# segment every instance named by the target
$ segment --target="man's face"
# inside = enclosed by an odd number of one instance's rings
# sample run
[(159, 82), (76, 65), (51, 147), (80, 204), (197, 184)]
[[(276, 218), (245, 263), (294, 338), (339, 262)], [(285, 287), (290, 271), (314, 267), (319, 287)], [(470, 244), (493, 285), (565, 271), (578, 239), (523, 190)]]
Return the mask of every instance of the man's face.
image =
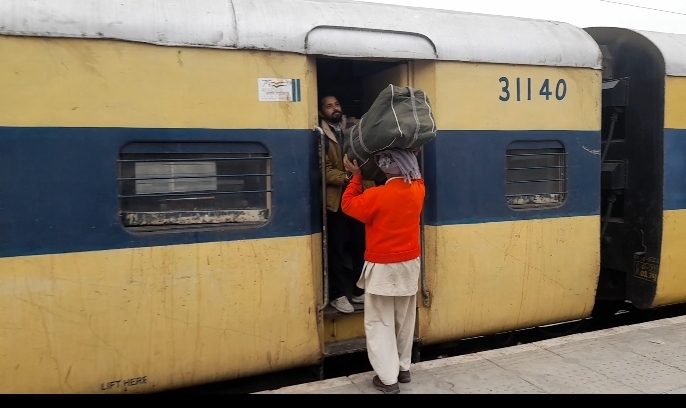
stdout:
[(342, 110), (340, 105), (338, 101), (335, 97), (327, 97), (323, 102), (320, 114), (327, 122), (336, 124), (341, 122), (342, 118)]

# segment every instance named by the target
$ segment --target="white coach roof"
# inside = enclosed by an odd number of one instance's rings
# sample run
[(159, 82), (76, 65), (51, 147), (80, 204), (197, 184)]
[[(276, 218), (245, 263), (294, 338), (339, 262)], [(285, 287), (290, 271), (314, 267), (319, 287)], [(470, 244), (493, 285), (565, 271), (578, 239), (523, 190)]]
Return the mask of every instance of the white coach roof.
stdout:
[(347, 57), (370, 57), (447, 60), (492, 63), (600, 68), (602, 57), (598, 46), (584, 30), (568, 24), (555, 22), (339, 0), (0, 0), (0, 35), (97, 38), (133, 41), (160, 45), (265, 50)]

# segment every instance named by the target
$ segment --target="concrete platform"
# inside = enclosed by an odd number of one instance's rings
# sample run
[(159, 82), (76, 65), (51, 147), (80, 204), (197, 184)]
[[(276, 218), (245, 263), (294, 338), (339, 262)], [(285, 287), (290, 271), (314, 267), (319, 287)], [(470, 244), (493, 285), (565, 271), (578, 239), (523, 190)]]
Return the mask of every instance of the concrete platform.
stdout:
[[(565, 393), (650, 394), (667, 393), (686, 394), (686, 316), (563, 337), (529, 344), (415, 364), (411, 367), (412, 383), (399, 385), (402, 393), (411, 394), (426, 393), (464, 394)], [(370, 385), (375, 373), (369, 372), (351, 376), (304, 384), (260, 393), (311, 394), (381, 394)]]

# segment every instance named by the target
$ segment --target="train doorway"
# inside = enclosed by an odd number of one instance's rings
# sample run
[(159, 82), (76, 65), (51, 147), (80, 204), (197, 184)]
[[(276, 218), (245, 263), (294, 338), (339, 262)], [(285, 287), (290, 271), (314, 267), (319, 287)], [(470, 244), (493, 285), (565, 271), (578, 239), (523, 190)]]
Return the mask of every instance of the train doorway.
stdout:
[[(364, 246), (364, 226), (354, 220), (346, 220), (340, 209), (340, 197), (345, 187), (327, 186), (325, 171), (322, 175), (323, 219), (323, 258), (324, 272), (323, 315), (324, 321), (323, 332), (324, 356), (331, 356), (363, 351), (366, 347), (363, 312), (364, 304), (354, 302), (360, 294), (355, 286), (362, 269)], [(332, 96), (338, 101), (342, 115), (346, 116), (349, 127), (355, 123), (366, 113), (382, 90), (392, 84), (396, 86), (412, 86), (412, 62), (402, 61), (343, 59), (335, 58), (317, 58), (316, 63), (318, 103), (325, 97)], [(336, 130), (330, 127), (328, 134), (321, 135), (321, 148), (325, 150), (333, 144), (330, 139)], [(334, 307), (331, 303), (342, 296), (346, 298), (343, 307)], [(323, 130), (329, 124), (319, 116), (317, 125)], [(327, 210), (326, 206), (335, 208)], [(383, 179), (375, 182), (382, 183)]]
[(367, 111), (381, 91), (390, 84), (398, 86), (410, 86), (410, 63), (406, 61), (379, 61), (357, 60), (330, 58), (318, 58), (317, 63), (317, 86), (319, 98), (329, 95), (335, 96), (339, 101), (345, 115), (354, 117), (358, 119)]

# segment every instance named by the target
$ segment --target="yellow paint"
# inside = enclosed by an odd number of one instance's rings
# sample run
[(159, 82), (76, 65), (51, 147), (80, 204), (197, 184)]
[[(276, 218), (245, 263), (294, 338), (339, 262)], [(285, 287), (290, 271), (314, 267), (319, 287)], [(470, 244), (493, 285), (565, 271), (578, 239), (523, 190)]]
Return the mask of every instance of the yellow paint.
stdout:
[[(318, 112), (319, 108), (319, 102), (317, 84), (317, 76), (316, 57), (312, 56), (308, 56), (306, 61), (307, 71), (306, 79), (307, 83), (302, 90), (303, 101), (307, 101), (309, 122), (308, 129), (314, 129), (315, 127), (320, 125), (320, 121)], [(304, 95), (306, 91), (308, 95)]]
[(686, 129), (686, 77), (666, 77), (665, 86), (665, 128), (678, 129)]
[(434, 298), (430, 309), (420, 307), (418, 318), (420, 336), (425, 344), (430, 344), (571, 320), (588, 316), (593, 308), (600, 266), (599, 242), (600, 220), (598, 216), (579, 217), (434, 227), (426, 226), (426, 265), (428, 286)]
[(360, 313), (358, 314), (345, 315), (332, 318), (326, 318), (324, 328), (324, 340), (326, 344), (334, 343), (349, 340), (363, 338), (365, 337), (364, 320), (364, 314)]
[[(147, 384), (128, 388), (128, 392), (143, 392), (252, 375), (319, 362), (322, 353), (316, 318), (316, 287), (320, 284), (313, 281), (314, 236), (284, 238), (23, 257), (0, 258), (0, 393), (100, 393), (102, 383), (146, 376)], [(123, 387), (106, 392), (124, 392)]]
[[(0, 54), (13, 56), (0, 60), (0, 84), (6, 97), (0, 100), (0, 126), (43, 126), (249, 128), (311, 128), (316, 122), (316, 58), (297, 54), (243, 50), (219, 50), (204, 48), (165, 47), (121, 41), (0, 36)], [(415, 86), (425, 89), (434, 102), (439, 130), (598, 130), (600, 126), (600, 71), (590, 69), (467, 63), (416, 61)], [(257, 98), (257, 77), (301, 78), (302, 103), (259, 102)], [(558, 102), (553, 95), (548, 102), (538, 94), (544, 78), (550, 79), (552, 93), (559, 78), (567, 80), (567, 96)], [(504, 76), (510, 79), (511, 101), (502, 102), (497, 98), (502, 94), (499, 79)], [(527, 101), (526, 78), (532, 78), (532, 101)], [(521, 77), (521, 102), (516, 101), (516, 77)], [(684, 116), (674, 115), (675, 121)]]
[(412, 86), (423, 90), (429, 99), (431, 105), (434, 110), (434, 116), (436, 116), (436, 82), (437, 78), (436, 71), (437, 62), (433, 61), (418, 60), (411, 63), (411, 68), (412, 74), (410, 79)]
[[(662, 244), (656, 294), (652, 307), (657, 307), (686, 302), (686, 267), (686, 251), (686, 210), (664, 210), (663, 217), (663, 229)], [(671, 77), (667, 76), (665, 80), (665, 128), (672, 129), (686, 129), (686, 77)]]
[[(137, 43), (100, 40), (0, 37), (0, 77), (0, 87), (4, 96), (0, 100), (0, 126), (71, 126), (94, 127), (229, 128), (301, 129), (312, 128), (308, 114), (317, 103), (311, 100), (314, 71), (304, 55), (241, 50), (221, 50), (197, 48), (165, 47)], [(300, 78), (302, 102), (259, 102), (257, 77)]]
[[(323, 306), (324, 297), (323, 288), (323, 256), (322, 248), (323, 246), (321, 233), (311, 235), (311, 248), (312, 276), (314, 292), (318, 308)], [(318, 313), (318, 338), (320, 350), (324, 350), (324, 326), (322, 317), (324, 313)]]
[(686, 302), (686, 210), (676, 210), (664, 211), (663, 218), (663, 230), (662, 245), (656, 295), (653, 303), (653, 307), (662, 306)]
[[(415, 62), (415, 86), (426, 90), (432, 102), (439, 130), (567, 130), (596, 131), (601, 129), (601, 72), (591, 69), (468, 63), (458, 62)], [(567, 85), (567, 91), (563, 100), (558, 101), (555, 96), (557, 82), (563, 78)], [(506, 95), (502, 92), (501, 76), (509, 79), (510, 100), (505, 103), (498, 98)], [(549, 100), (538, 94), (545, 79), (549, 79), (549, 90), (552, 94)], [(520, 78), (520, 101), (517, 101), (516, 78)], [(528, 100), (528, 78), (532, 78), (531, 101)]]

